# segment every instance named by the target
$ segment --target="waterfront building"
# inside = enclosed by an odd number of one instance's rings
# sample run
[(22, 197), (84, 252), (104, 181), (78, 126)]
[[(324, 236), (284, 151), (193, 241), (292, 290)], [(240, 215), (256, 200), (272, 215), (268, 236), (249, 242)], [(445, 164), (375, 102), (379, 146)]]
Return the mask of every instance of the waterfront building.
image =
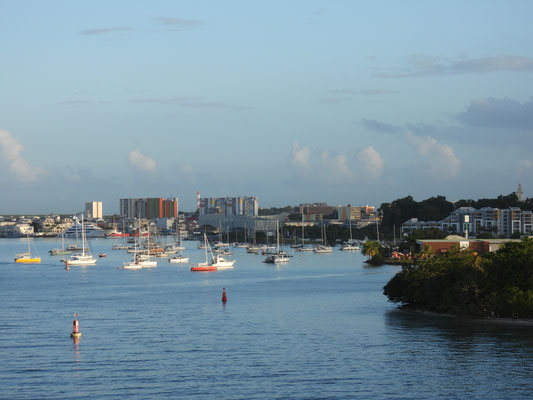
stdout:
[(34, 227), (29, 223), (23, 222), (25, 223), (10, 222), (6, 221), (0, 223), (0, 237), (13, 238), (23, 237), (27, 235), (34, 235)]
[(120, 217), (127, 219), (143, 218), (147, 219), (170, 218), (178, 218), (178, 198), (128, 198), (126, 199), (120, 199)]
[(90, 202), (86, 202), (85, 205), (85, 211), (87, 214), (88, 219), (100, 219), (103, 217), (102, 208), (102, 202), (100, 201), (92, 201)]
[(376, 212), (375, 207), (366, 205), (364, 206), (353, 206), (350, 205), (346, 206), (337, 206), (337, 219), (347, 224), (350, 220), (355, 223), (362, 222), (372, 222), (379, 221), (379, 216)]
[(199, 205), (199, 216), (209, 215), (244, 216), (257, 216), (259, 207), (258, 202), (258, 197), (252, 196), (246, 197), (242, 196), (240, 197), (230, 197), (208, 198), (200, 198), (198, 203)]
[(412, 230), (436, 228), (446, 232), (455, 233), (464, 237), (468, 237), (468, 235), (476, 236), (482, 233), (491, 233), (496, 236), (510, 237), (516, 234), (533, 234), (533, 212), (529, 211), (523, 211), (517, 207), (511, 207), (507, 209), (501, 209), (485, 207), (478, 210), (472, 207), (460, 207), (452, 212), (449, 216), (440, 221), (420, 221), (416, 218), (412, 218), (401, 225), (401, 232), (402, 236), (407, 236)]

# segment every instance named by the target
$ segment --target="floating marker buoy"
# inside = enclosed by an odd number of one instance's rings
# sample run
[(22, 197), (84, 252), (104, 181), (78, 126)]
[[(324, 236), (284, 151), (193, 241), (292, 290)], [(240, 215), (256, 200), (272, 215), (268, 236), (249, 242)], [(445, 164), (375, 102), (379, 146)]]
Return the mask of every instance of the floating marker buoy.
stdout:
[(228, 302), (227, 301), (227, 298), (225, 290), (225, 288), (223, 288), (222, 301), (224, 303)]
[(71, 334), (71, 337), (74, 338), (80, 338), (82, 334), (79, 330), (79, 322), (77, 319), (77, 313), (75, 313), (75, 318), (73, 321), (73, 330)]
[(69, 264), (67, 260), (65, 263), (65, 269), (68, 270), (69, 270)]

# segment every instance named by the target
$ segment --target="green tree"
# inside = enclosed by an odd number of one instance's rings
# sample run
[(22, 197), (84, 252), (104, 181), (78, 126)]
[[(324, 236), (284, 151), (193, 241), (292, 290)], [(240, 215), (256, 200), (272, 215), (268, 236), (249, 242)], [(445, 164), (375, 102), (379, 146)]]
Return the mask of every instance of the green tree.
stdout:
[(370, 258), (372, 258), (379, 254), (382, 247), (381, 243), (378, 241), (370, 241), (368, 240), (364, 242), (363, 246), (362, 251), (364, 255)]
[(496, 253), (489, 253), (482, 257), (467, 249), (460, 249), (457, 245), (445, 253), (420, 261), (415, 265), (405, 266), (384, 286), (384, 293), (391, 302), (398, 302), (406, 306), (441, 312), (475, 316), (491, 316), (521, 318), (533, 318), (533, 239), (526, 238), (519, 242), (507, 242)]

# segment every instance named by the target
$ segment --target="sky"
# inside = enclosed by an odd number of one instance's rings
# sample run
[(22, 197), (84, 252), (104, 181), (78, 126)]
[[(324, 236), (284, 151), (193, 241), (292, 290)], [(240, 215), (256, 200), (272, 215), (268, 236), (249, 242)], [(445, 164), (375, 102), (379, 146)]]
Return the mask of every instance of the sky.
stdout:
[(181, 211), (195, 211), (197, 190), (203, 197), (258, 196), (260, 207), (281, 207), (308, 202), (326, 202), (332, 205), (376, 205), (410, 195), (418, 201), (440, 194), (449, 200), (489, 198), (514, 192), (520, 182), (526, 197), (533, 197), (533, 1), (342, 1), (338, 0), (230, 1), (21, 1), (0, 0), (0, 214), (74, 213), (83, 209), (86, 201), (102, 201), (105, 215), (118, 212), (120, 197), (179, 197)]

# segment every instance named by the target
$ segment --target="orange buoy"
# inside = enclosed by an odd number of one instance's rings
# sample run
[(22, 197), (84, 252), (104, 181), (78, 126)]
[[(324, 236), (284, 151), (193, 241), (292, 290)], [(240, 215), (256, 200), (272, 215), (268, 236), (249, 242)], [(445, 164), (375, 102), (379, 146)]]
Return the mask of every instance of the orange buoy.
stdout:
[(81, 333), (79, 330), (79, 322), (77, 319), (77, 313), (75, 313), (75, 318), (73, 321), (73, 330), (71, 334), (72, 339), (73, 338), (77, 338), (81, 337), (82, 334)]
[(68, 270), (69, 270), (69, 264), (67, 260), (65, 263), (65, 269)]
[(228, 302), (227, 301), (227, 298), (225, 290), (225, 288), (223, 288), (222, 301), (224, 303)]

